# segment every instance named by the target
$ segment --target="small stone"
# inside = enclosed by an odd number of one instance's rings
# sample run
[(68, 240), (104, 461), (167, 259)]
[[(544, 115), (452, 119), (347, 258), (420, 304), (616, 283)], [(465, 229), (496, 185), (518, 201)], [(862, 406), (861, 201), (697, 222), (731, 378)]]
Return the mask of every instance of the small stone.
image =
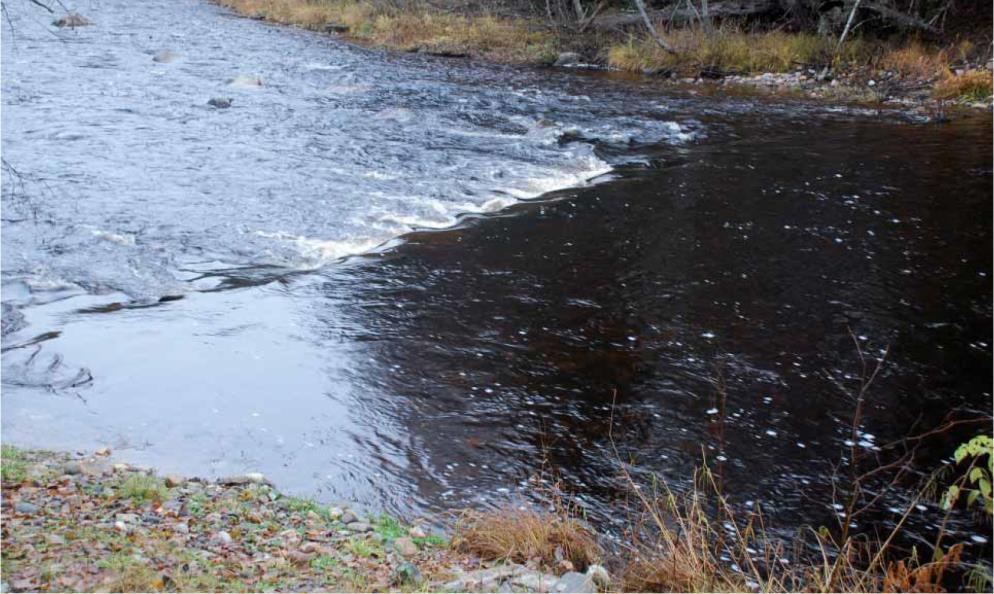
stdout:
[(425, 530), (420, 526), (413, 526), (409, 531), (409, 536), (413, 538), (426, 538), (427, 534)]
[[(217, 97), (209, 100), (207, 104), (215, 108), (222, 109), (229, 108), (232, 104), (233, 99), (229, 98), (225, 98)], [(251, 481), (246, 481), (243, 483), (227, 482), (221, 481), (225, 484), (245, 484)], [(233, 479), (242, 478), (244, 477), (228, 477), (229, 481)]]
[(82, 473), (82, 466), (79, 462), (75, 461), (71, 461), (63, 464), (61, 468), (61, 473), (69, 475), (76, 475)]
[(172, 488), (182, 486), (187, 481), (181, 476), (173, 474), (165, 476), (164, 481), (166, 487)]
[(218, 542), (223, 545), (227, 545), (231, 543), (233, 539), (228, 532), (224, 531), (218, 531), (214, 536), (214, 540)]
[(328, 514), (331, 520), (336, 521), (342, 518), (344, 512), (341, 508), (337, 507), (333, 507), (328, 510)]
[(394, 550), (403, 557), (411, 557), (417, 555), (419, 551), (417, 544), (409, 537), (398, 537), (393, 541)]
[(95, 455), (104, 457), (109, 456), (112, 452), (112, 451), (109, 447), (105, 447), (95, 451)]
[(26, 514), (34, 514), (39, 510), (38, 506), (28, 502), (23, 501), (19, 501), (15, 504), (14, 508), (17, 513)]
[(397, 585), (406, 584), (415, 584), (420, 583), (423, 579), (421, 572), (416, 566), (411, 563), (405, 562), (397, 566), (392, 573), (392, 582)]
[(370, 532), (374, 529), (370, 524), (363, 522), (356, 521), (347, 524), (346, 526), (350, 531), (358, 533), (363, 533)]
[(138, 522), (139, 518), (136, 514), (128, 513), (119, 513), (115, 515), (115, 519), (122, 522), (127, 523), (133, 524)]
[(114, 528), (119, 532), (124, 533), (128, 533), (128, 528), (126, 524), (122, 521), (119, 520), (114, 522)]
[(867, 84), (869, 87), (873, 87), (876, 85), (876, 81), (871, 79), (871, 80), (868, 81)]
[(45, 537), (46, 542), (51, 545), (62, 545), (67, 544), (65, 540), (62, 536), (55, 534), (50, 534)]
[(178, 523), (173, 525), (173, 531), (182, 534), (189, 534), (189, 526), (185, 523)]
[(350, 510), (346, 510), (341, 517), (341, 522), (347, 525), (358, 521), (358, 517)]
[(123, 463), (117, 463), (112, 466), (114, 471), (119, 472), (124, 472), (128, 471), (131, 467), (127, 464)]

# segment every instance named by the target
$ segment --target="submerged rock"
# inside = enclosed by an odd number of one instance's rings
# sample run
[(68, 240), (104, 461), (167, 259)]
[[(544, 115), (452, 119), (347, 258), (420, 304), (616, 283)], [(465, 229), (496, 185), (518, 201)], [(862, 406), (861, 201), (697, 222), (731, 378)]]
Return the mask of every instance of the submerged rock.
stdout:
[(93, 25), (93, 22), (87, 18), (75, 12), (71, 12), (53, 21), (53, 25), (62, 28), (68, 27), (72, 28)]
[[(229, 108), (232, 104), (233, 99), (229, 98), (213, 98), (208, 101), (208, 105), (221, 109)], [(236, 484), (234, 483), (225, 483), (228, 484)], [(224, 479), (220, 482), (224, 483)]]
[(229, 86), (241, 88), (252, 88), (261, 87), (263, 83), (261, 77), (254, 75), (238, 75), (228, 81)]
[(179, 54), (169, 50), (164, 50), (156, 53), (153, 57), (153, 61), (160, 63), (169, 63), (174, 61), (179, 58)]

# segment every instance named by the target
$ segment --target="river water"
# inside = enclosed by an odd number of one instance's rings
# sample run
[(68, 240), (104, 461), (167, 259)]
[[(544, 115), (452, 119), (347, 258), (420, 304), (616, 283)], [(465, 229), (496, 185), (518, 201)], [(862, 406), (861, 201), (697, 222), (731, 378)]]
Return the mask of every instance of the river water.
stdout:
[[(720, 466), (733, 505), (760, 505), (782, 529), (833, 522), (829, 476), (847, 451), (862, 351), (871, 363), (890, 349), (871, 390), (855, 447), (869, 456), (895, 439), (991, 411), (991, 117), (974, 115), (939, 125), (873, 110), (730, 96), (702, 96), (612, 74), (523, 69), (358, 48), (332, 38), (238, 18), (200, 0), (82, 0), (77, 8), (97, 25), (60, 31), (30, 2), (10, 2), (3, 42), (3, 440), (25, 446), (83, 450), (109, 445), (123, 458), (186, 474), (221, 475), (260, 470), (289, 492), (411, 515), (455, 506), (498, 504), (531, 494), (530, 479), (556, 480), (607, 529), (620, 520), (626, 496), (618, 455), (641, 481), (657, 476), (680, 488), (703, 458)], [(962, 425), (925, 447), (924, 474), (977, 426)], [(909, 497), (898, 489), (862, 528), (894, 525)], [(951, 529), (983, 547), (991, 529), (962, 520)], [(909, 521), (924, 536), (935, 513), (927, 503)], [(214, 96), (233, 99), (229, 110), (206, 105)]]

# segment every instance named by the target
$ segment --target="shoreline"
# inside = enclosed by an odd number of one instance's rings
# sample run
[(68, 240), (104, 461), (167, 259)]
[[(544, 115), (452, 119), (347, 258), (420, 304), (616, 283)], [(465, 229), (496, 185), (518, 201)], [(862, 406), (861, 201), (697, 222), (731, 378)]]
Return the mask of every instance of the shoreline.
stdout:
[[(789, 68), (748, 70), (707, 66), (668, 66), (668, 58), (644, 40), (622, 43), (595, 33), (559, 37), (539, 21), (520, 16), (507, 17), (393, 13), (387, 16), (359, 10), (360, 3), (330, 0), (323, 5), (308, 5), (306, 12), (291, 0), (264, 3), (257, 0), (209, 0), (241, 17), (332, 35), (361, 46), (405, 53), (418, 53), (449, 58), (471, 58), (498, 64), (610, 72), (663, 83), (674, 88), (698, 87), (707, 93), (728, 89), (757, 96), (798, 97), (827, 104), (888, 108), (914, 112), (930, 121), (944, 121), (957, 111), (993, 113), (990, 66), (962, 64), (954, 69), (946, 50), (926, 50), (916, 43), (893, 44), (863, 51), (880, 65), (870, 67), (856, 62), (834, 69), (794, 60)], [(748, 43), (763, 39), (765, 34), (740, 34), (732, 41)], [(786, 39), (778, 50), (788, 51), (790, 43), (811, 43), (811, 39)], [(702, 42), (699, 32), (685, 32), (685, 43)], [(453, 34), (454, 27), (468, 29), (466, 34)], [(978, 78), (987, 91), (977, 91)], [(411, 32), (420, 23), (424, 25), (419, 31)], [(738, 56), (745, 63), (751, 58)]]
[(452, 534), (433, 530), (423, 518), (408, 524), (388, 514), (361, 514), (344, 505), (323, 505), (308, 499), (285, 496), (259, 472), (209, 480), (175, 475), (158, 476), (154, 470), (116, 461), (107, 447), (88, 455), (20, 449), (4, 444), (3, 449), (3, 559), (0, 591), (425, 591), (491, 591), (505, 582), (519, 591), (555, 591), (558, 583), (571, 592), (611, 584), (604, 569), (592, 563), (585, 574), (575, 571), (551, 572), (537, 561), (520, 564), (494, 558), (487, 559), (453, 545)]

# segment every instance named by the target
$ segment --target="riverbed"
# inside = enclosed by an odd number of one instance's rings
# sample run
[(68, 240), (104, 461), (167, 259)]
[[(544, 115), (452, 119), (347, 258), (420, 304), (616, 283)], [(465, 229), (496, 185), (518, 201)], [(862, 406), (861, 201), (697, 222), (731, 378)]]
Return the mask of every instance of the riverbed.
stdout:
[[(58, 30), (37, 6), (13, 1), (3, 43), (3, 441), (23, 446), (72, 450), (111, 447), (122, 457), (188, 476), (263, 472), (288, 492), (408, 515), (533, 498), (536, 485), (560, 485), (603, 528), (623, 523), (628, 490), (619, 468), (648, 484), (654, 476), (686, 488), (696, 465), (718, 465), (734, 505), (759, 506), (784, 530), (835, 521), (830, 476), (853, 447), (871, 456), (895, 440), (991, 410), (991, 118), (977, 114), (936, 125), (893, 111), (741, 96), (706, 96), (606, 74), (512, 67), (363, 48), (329, 37), (244, 19), (196, 0), (89, 0), (77, 6), (96, 26)], [(861, 353), (871, 366), (885, 358), (852, 443)], [(919, 472), (925, 475), (974, 429), (961, 425), (932, 448)], [(873, 516), (873, 526), (894, 525), (911, 496), (900, 489)], [(991, 536), (965, 521), (951, 529), (982, 547)], [(909, 522), (927, 532), (935, 506), (922, 504)], [(212, 98), (232, 99), (226, 110), (207, 105)]]

